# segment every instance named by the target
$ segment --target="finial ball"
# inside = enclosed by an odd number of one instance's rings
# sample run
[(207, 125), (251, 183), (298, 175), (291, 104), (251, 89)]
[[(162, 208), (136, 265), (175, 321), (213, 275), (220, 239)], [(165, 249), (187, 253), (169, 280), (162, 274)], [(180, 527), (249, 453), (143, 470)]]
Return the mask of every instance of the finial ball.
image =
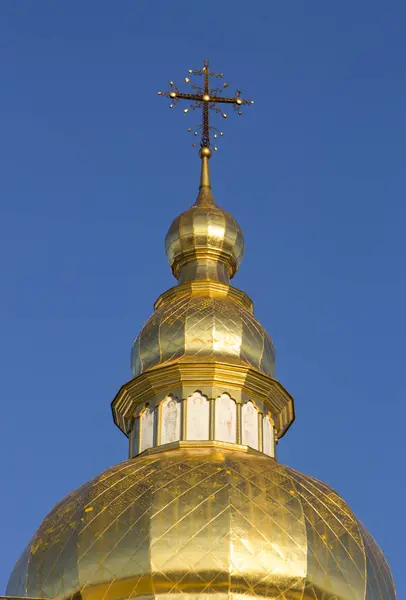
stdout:
[(206, 146), (202, 146), (199, 153), (200, 158), (206, 157), (209, 159), (211, 158), (212, 154), (212, 152), (209, 147)]

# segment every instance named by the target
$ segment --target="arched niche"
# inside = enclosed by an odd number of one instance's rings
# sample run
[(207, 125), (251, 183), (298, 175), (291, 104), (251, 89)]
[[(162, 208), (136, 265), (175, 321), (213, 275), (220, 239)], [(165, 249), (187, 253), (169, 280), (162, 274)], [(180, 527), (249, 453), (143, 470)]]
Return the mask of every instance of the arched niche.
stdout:
[(161, 436), (160, 443), (163, 444), (179, 441), (181, 436), (181, 404), (174, 396), (169, 396), (161, 403), (161, 422), (160, 426), (161, 432)]
[(187, 417), (186, 422), (187, 440), (209, 440), (209, 403), (208, 399), (200, 394), (200, 392), (195, 392), (187, 398)]
[(254, 404), (250, 400), (242, 405), (242, 444), (249, 446), (255, 449), (258, 449), (258, 413), (257, 409)]
[(153, 446), (154, 444), (155, 418), (155, 410), (147, 405), (140, 414), (139, 419), (140, 445), (140, 453), (147, 449)]
[(275, 445), (274, 428), (268, 415), (263, 415), (262, 421), (263, 431), (263, 452), (268, 455), (274, 457), (275, 455)]
[(221, 441), (236, 443), (236, 402), (226, 393), (224, 393), (215, 400), (215, 439)]

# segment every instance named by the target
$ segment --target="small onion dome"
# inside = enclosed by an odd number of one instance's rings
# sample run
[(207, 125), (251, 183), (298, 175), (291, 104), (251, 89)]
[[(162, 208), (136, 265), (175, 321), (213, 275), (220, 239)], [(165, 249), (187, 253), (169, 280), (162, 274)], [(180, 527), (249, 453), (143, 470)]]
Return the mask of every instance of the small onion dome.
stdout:
[(230, 278), (234, 276), (243, 257), (244, 245), (243, 233), (236, 221), (230, 214), (216, 205), (211, 188), (208, 161), (211, 155), (210, 149), (203, 147), (200, 152), (202, 164), (199, 194), (195, 204), (176, 218), (171, 225), (167, 234), (165, 242), (167, 255), (174, 275), (181, 283), (201, 279), (209, 279), (228, 283)]

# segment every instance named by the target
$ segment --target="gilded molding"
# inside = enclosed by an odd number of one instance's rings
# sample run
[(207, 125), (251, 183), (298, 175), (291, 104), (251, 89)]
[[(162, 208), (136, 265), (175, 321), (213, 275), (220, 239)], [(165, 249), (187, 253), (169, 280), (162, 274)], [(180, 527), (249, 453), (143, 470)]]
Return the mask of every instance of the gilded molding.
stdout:
[[(194, 362), (179, 361), (175, 364), (152, 369), (131, 380), (122, 386), (113, 401), (112, 406), (113, 418), (116, 425), (128, 436), (129, 432), (129, 423), (138, 407), (147, 402), (153, 407), (157, 406), (166, 396), (172, 395), (182, 400), (197, 391), (211, 399), (217, 397), (226, 392), (238, 403), (249, 401), (254, 402), (260, 412), (270, 411), (273, 416), (279, 439), (284, 435), (294, 420), (294, 401), (292, 397), (278, 381), (243, 364), (233, 364), (214, 362)], [(186, 403), (182, 402), (183, 413), (182, 428), (186, 420), (185, 409)]]
[(186, 293), (190, 293), (194, 295), (200, 295), (208, 297), (227, 298), (239, 304), (251, 313), (255, 312), (253, 302), (247, 294), (237, 288), (222, 283), (217, 281), (207, 280), (195, 280), (174, 286), (160, 295), (154, 304), (154, 310), (156, 311), (179, 295)]

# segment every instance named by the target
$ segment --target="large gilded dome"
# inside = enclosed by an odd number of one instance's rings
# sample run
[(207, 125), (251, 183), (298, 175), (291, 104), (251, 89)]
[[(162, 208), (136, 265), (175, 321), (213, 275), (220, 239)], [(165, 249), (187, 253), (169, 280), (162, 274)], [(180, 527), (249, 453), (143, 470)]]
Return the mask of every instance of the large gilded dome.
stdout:
[(249, 365), (268, 375), (274, 375), (275, 367), (275, 352), (271, 338), (252, 313), (252, 304), (248, 297), (240, 291), (220, 283), (194, 282), (173, 288), (161, 296), (155, 305), (156, 310), (144, 326), (133, 344), (131, 355), (131, 366), (134, 377), (151, 368), (176, 361), (193, 359), (198, 360), (212, 359), (233, 361)]
[(181, 448), (147, 454), (112, 467), (62, 500), (45, 519), (15, 566), (7, 590), (8, 595), (39, 598), (98, 600), (152, 599), (217, 598), (266, 598), (282, 600), (394, 600), (395, 592), (389, 568), (380, 549), (340, 496), (325, 484), (278, 463), (273, 459), (254, 451), (230, 450), (219, 447)]

